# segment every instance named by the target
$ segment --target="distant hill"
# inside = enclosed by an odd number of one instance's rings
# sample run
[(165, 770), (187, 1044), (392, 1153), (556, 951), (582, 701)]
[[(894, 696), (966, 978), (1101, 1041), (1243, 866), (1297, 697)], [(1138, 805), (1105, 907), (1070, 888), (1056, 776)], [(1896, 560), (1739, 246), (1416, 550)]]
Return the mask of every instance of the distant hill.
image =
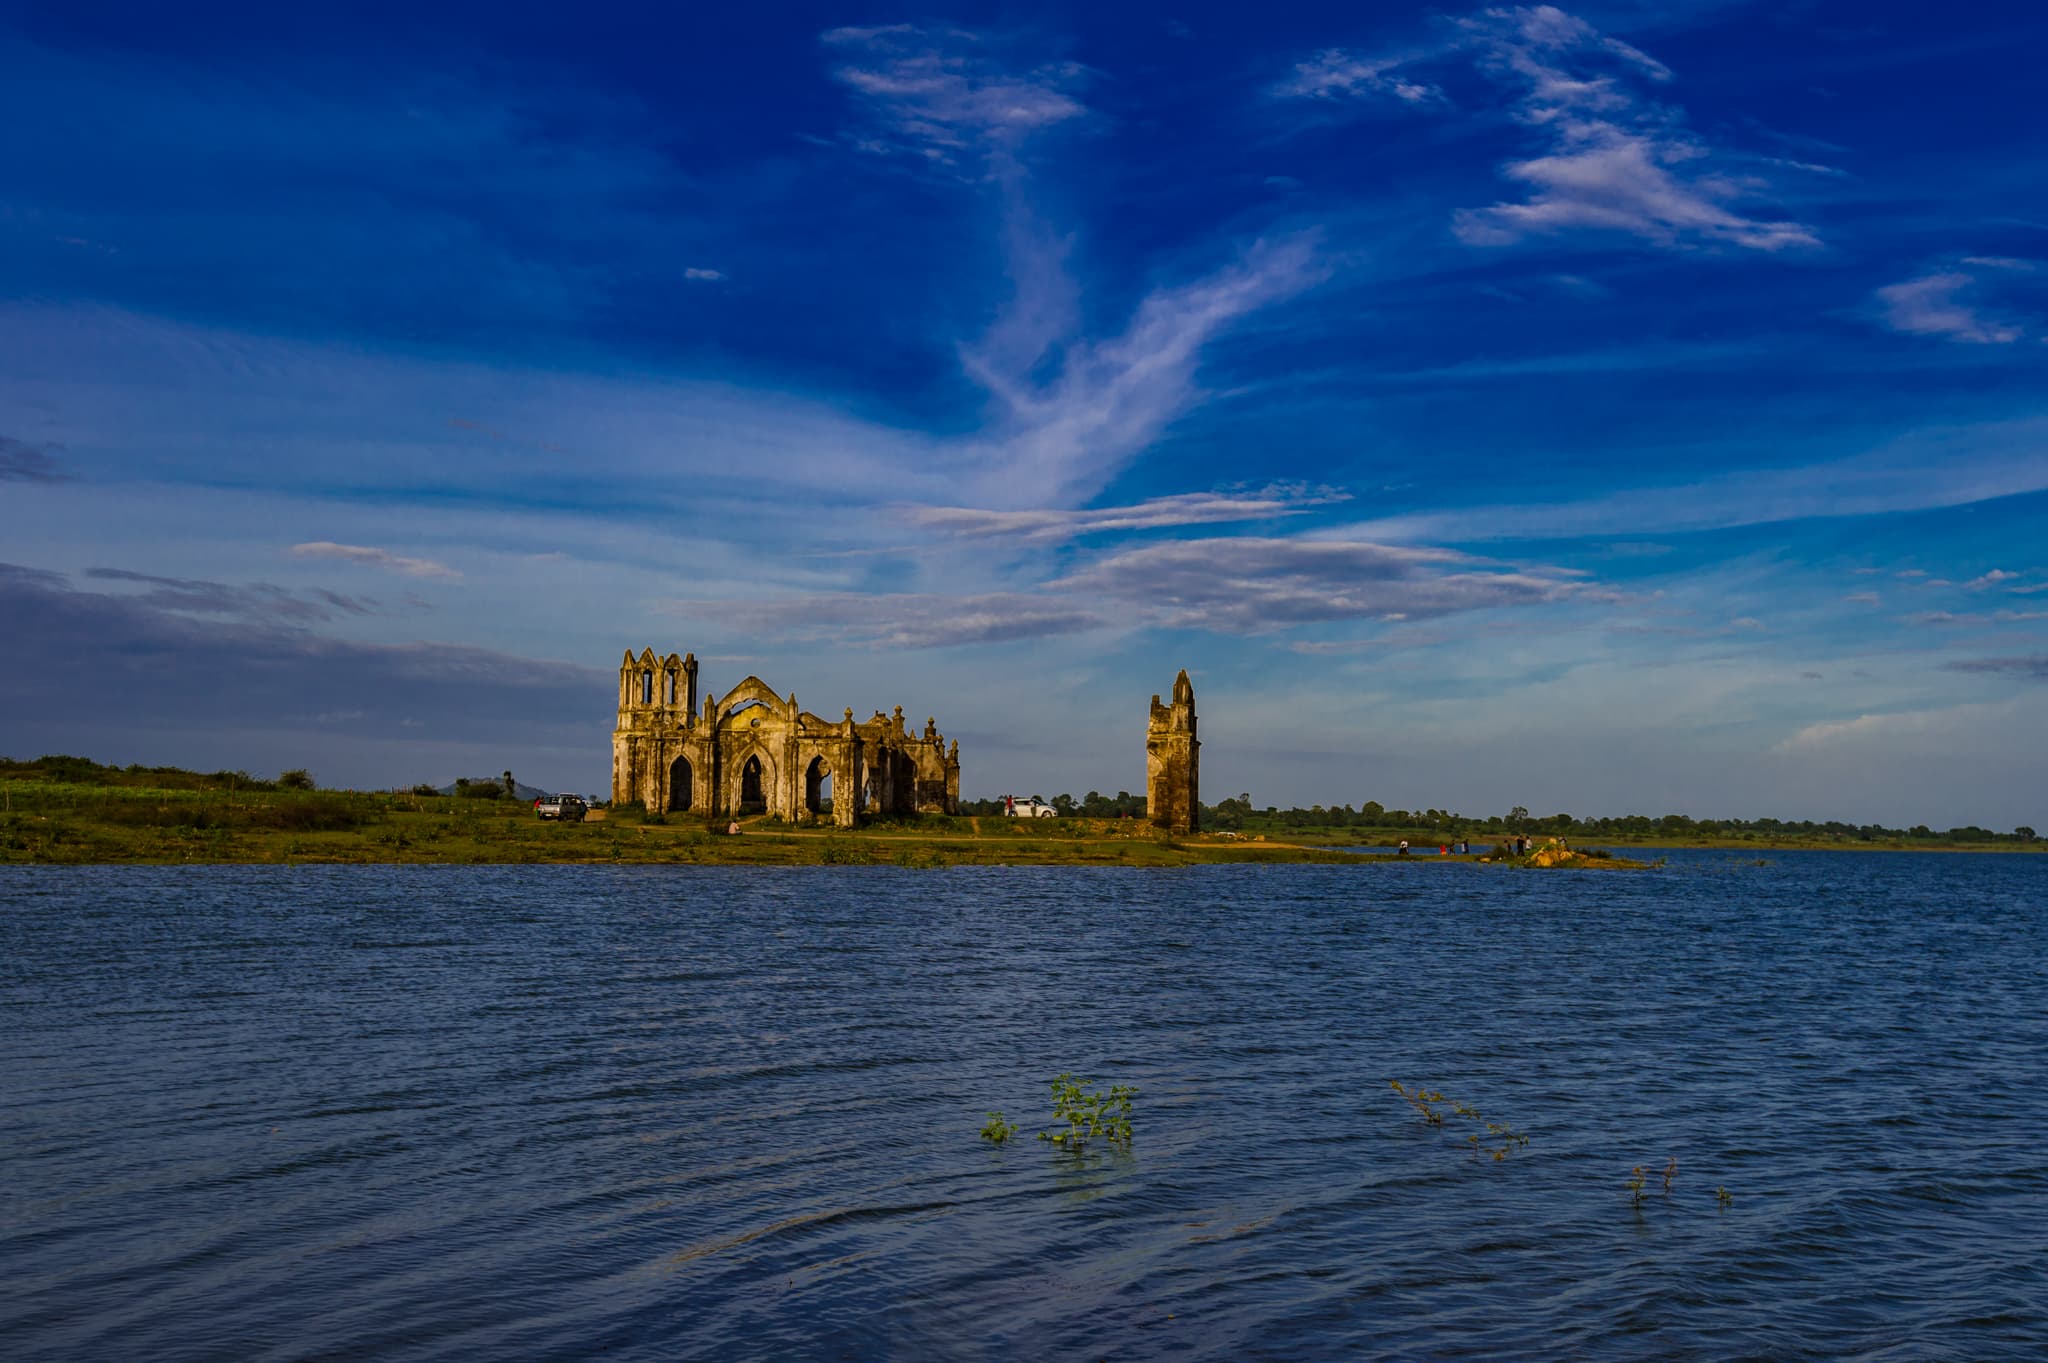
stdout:
[[(517, 801), (528, 804), (557, 792), (551, 789), (544, 790), (518, 782), (515, 777), (515, 797)], [(495, 777), (489, 778), (470, 778), (468, 783), (472, 786), (496, 786), (502, 789), (502, 779)], [(457, 794), (458, 786), (454, 783), (438, 788), (441, 794), (451, 796)]]

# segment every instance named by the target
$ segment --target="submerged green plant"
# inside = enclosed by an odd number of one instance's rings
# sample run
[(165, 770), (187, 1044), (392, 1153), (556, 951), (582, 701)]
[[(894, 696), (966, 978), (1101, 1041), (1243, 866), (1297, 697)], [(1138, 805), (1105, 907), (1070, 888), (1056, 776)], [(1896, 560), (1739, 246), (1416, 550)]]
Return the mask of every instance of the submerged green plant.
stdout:
[(1640, 1208), (1645, 1199), (1645, 1176), (1642, 1166), (1635, 1166), (1632, 1171), (1632, 1175), (1625, 1185), (1630, 1194), (1632, 1207)]
[(1007, 1142), (1017, 1129), (1015, 1125), (1007, 1122), (1000, 1111), (989, 1111), (987, 1120), (979, 1135), (997, 1146)]
[(1440, 1092), (1421, 1087), (1411, 1090), (1398, 1081), (1389, 1079), (1389, 1086), (1414, 1108), (1428, 1126), (1440, 1128), (1444, 1126), (1444, 1114), (1436, 1104), (1451, 1102), (1452, 1115), (1470, 1120), (1483, 1126), (1488, 1134), (1502, 1142), (1497, 1146), (1483, 1145), (1481, 1136), (1476, 1132), (1467, 1135), (1466, 1142), (1472, 1146), (1475, 1159), (1483, 1149), (1496, 1161), (1505, 1160), (1513, 1147), (1528, 1145), (1528, 1135), (1514, 1130), (1508, 1125), (1487, 1120), (1479, 1110), (1466, 1103), (1449, 1100)]
[(1054, 1104), (1054, 1120), (1068, 1123), (1064, 1131), (1041, 1131), (1038, 1138), (1072, 1150), (1082, 1149), (1088, 1140), (1099, 1136), (1113, 1146), (1128, 1148), (1132, 1139), (1131, 1109), (1138, 1089), (1131, 1085), (1113, 1085), (1106, 1094), (1063, 1072), (1050, 1083)]
[(1732, 1196), (1724, 1186), (1716, 1187), (1716, 1200), (1723, 1209), (1732, 1203)]
[(1428, 1125), (1440, 1128), (1443, 1124), (1443, 1115), (1430, 1104), (1445, 1102), (1444, 1095), (1420, 1087), (1411, 1091), (1398, 1081), (1389, 1079), (1390, 1087), (1414, 1108)]

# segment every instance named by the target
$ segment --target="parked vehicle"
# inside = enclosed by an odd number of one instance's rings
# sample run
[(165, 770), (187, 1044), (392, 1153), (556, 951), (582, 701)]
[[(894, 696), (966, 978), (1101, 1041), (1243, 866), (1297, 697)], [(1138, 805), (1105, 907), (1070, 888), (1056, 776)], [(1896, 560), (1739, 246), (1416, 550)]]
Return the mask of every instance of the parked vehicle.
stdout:
[(534, 807), (537, 817), (543, 820), (555, 820), (573, 822), (583, 822), (587, 811), (587, 804), (581, 796), (569, 793), (562, 793), (537, 799)]
[(1058, 810), (1051, 803), (1040, 800), (1037, 796), (1020, 799), (1013, 796), (1005, 796), (1006, 812), (1010, 817), (1045, 818), (1058, 817)]

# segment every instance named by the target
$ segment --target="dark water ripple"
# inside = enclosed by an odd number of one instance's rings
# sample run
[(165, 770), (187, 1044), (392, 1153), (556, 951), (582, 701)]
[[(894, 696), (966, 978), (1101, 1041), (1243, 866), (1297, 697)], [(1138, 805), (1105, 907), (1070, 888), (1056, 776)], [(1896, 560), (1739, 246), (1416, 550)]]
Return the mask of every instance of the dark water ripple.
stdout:
[[(868, 1358), (2028, 1358), (2048, 1355), (2048, 858), (1782, 853), (1768, 866), (1690, 853), (1657, 875), (1516, 874), (1468, 866), (1210, 868), (1167, 872), (439, 868), (12, 870), (0, 878), (0, 1353), (9, 1359)], [(1063, 1069), (1142, 1085), (1135, 1151), (1069, 1157), (1029, 1139), (995, 1151), (973, 1136), (990, 1106), (1037, 1130), (1046, 1078)], [(1532, 1137), (1499, 1163), (1418, 1122), (1386, 1085), (1390, 1077), (1437, 1087)], [(1639, 1212), (1623, 1188), (1634, 1164), (1651, 1173)]]

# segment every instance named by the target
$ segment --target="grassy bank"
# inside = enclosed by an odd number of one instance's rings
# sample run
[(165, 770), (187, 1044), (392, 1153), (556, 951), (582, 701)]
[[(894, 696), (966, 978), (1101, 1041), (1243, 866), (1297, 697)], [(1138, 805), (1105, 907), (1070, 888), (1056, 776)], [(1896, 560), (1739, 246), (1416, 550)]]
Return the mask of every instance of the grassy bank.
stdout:
[(1246, 862), (1354, 862), (1353, 854), (1268, 841), (1201, 837), (1169, 839), (1137, 821), (1021, 821), (928, 816), (850, 831), (790, 826), (760, 819), (744, 821), (740, 836), (687, 816), (594, 819), (581, 824), (543, 823), (521, 802), (425, 795), (260, 789), (260, 783), (197, 781), (159, 784), (143, 779), (119, 784), (14, 779), (0, 783), (0, 864), (334, 863), (504, 864), (509, 863), (677, 863), (756, 865), (1103, 865), (1158, 866)]

